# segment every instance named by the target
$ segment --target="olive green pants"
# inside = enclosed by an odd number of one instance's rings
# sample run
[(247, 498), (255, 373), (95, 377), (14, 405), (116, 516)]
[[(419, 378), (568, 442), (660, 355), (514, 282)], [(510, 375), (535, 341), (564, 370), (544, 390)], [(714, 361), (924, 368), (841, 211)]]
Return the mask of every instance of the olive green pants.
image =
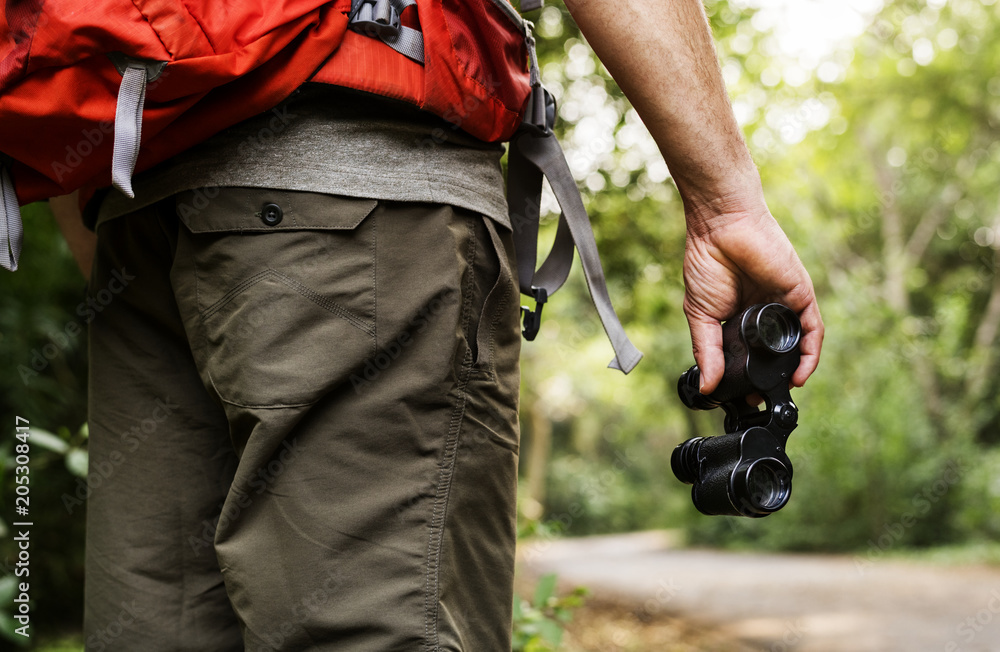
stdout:
[(98, 226), (98, 251), (90, 287), (90, 465), (102, 478), (88, 498), (85, 637), (88, 650), (164, 650), (509, 651), (515, 535), (519, 327), (510, 233), (485, 218), (450, 206), (380, 202), (310, 193), (231, 188), (198, 195), (186, 193)]

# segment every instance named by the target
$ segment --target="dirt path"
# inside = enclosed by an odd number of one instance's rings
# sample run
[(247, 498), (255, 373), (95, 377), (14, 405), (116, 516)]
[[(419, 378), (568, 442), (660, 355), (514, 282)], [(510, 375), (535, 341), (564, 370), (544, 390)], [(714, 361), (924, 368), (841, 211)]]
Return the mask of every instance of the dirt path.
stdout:
[(715, 551), (671, 549), (666, 533), (648, 532), (634, 534), (528, 543), (518, 552), (526, 574), (558, 573), (565, 584), (587, 586), (596, 595), (614, 596), (638, 603), (648, 614), (673, 613), (717, 629), (773, 652), (1000, 652), (1000, 569), (985, 567), (933, 567), (901, 562), (866, 562), (861, 558), (842, 556), (731, 553)]

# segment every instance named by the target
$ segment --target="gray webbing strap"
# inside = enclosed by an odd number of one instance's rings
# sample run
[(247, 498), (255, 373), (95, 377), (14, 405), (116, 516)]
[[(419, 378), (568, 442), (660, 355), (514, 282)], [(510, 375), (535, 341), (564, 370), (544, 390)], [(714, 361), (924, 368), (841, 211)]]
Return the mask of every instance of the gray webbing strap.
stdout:
[(545, 0), (521, 0), (520, 5), (520, 10), (522, 13), (531, 11), (539, 9), (543, 6)]
[(559, 289), (568, 277), (572, 264), (574, 249), (573, 239), (564, 215), (560, 215), (555, 242), (549, 255), (536, 272), (538, 231), (540, 219), (540, 200), (543, 176), (516, 143), (522, 134), (515, 135), (508, 152), (508, 192), (509, 214), (513, 230), (516, 249), (520, 291), (524, 294), (532, 296), (535, 288), (543, 288), (549, 296)]
[(6, 166), (0, 160), (0, 248), (0, 266), (7, 270), (12, 272), (17, 270), (23, 242), (23, 227), (18, 202), (15, 191), (12, 178)]
[(423, 36), (421, 32), (400, 24), (400, 16), (405, 8), (416, 4), (416, 0), (353, 0), (349, 23), (352, 30), (380, 40), (404, 56), (421, 64), (424, 64), (424, 49)]
[[(521, 130), (512, 139), (508, 156), (508, 196), (511, 222), (514, 229), (521, 291), (534, 296), (541, 289), (545, 298), (554, 293), (565, 281), (572, 263), (574, 246), (579, 253), (585, 277), (591, 296), (616, 356), (608, 366), (628, 374), (643, 356), (628, 338), (611, 302), (590, 221), (560, 145), (551, 131), (526, 128)], [(536, 262), (539, 204), (535, 190), (540, 191), (542, 175), (548, 180), (562, 211), (555, 242), (548, 258), (536, 273), (534, 267)]]
[(112, 164), (112, 184), (129, 198), (134, 198), (131, 179), (139, 153), (143, 108), (145, 96), (147, 76), (147, 67), (143, 63), (130, 61), (123, 73), (123, 78), (118, 95), (115, 122), (115, 134)]

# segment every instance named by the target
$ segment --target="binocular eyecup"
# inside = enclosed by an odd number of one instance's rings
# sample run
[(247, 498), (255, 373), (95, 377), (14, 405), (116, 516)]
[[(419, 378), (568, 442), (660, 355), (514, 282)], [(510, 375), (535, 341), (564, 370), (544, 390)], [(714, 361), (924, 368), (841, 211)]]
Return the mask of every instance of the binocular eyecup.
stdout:
[[(723, 344), (726, 360), (724, 375), (716, 390), (707, 395), (700, 394), (700, 370), (695, 365), (678, 378), (678, 395), (689, 409), (708, 410), (721, 407), (726, 414), (724, 435), (692, 438), (676, 447), (671, 456), (671, 469), (680, 481), (692, 485), (692, 499), (697, 509), (707, 515), (736, 515), (759, 518), (779, 510), (787, 504), (791, 494), (792, 465), (784, 450), (787, 437), (797, 425), (798, 411), (790, 396), (789, 381), (799, 362), (800, 323), (796, 315), (783, 304), (756, 304), (723, 325)], [(752, 395), (759, 395), (767, 406), (762, 410), (750, 405), (746, 399)]]

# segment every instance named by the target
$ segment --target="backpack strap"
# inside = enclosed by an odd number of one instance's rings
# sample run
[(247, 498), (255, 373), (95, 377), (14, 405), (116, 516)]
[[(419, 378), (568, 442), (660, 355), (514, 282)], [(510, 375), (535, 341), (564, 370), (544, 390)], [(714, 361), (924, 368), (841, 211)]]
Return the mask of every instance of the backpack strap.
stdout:
[(421, 32), (401, 24), (400, 17), (404, 9), (416, 4), (416, 0), (352, 0), (352, 6), (349, 18), (349, 29), (379, 39), (401, 54), (420, 64), (424, 64), (424, 47), (423, 36)]
[[(574, 249), (578, 251), (590, 294), (615, 353), (609, 367), (629, 373), (643, 356), (628, 338), (610, 300), (590, 220), (562, 149), (552, 131), (556, 115), (555, 101), (541, 85), (533, 38), (529, 33), (527, 37), (530, 59), (532, 92), (522, 125), (511, 141), (508, 153), (508, 196), (510, 219), (513, 230), (521, 292), (536, 299), (535, 310), (524, 307), (524, 337), (530, 341), (537, 335), (543, 304), (564, 284), (572, 265)], [(548, 180), (561, 209), (555, 241), (548, 257), (536, 272), (540, 201), (543, 175)]]
[[(108, 56), (122, 75), (122, 83), (120, 87), (116, 107), (114, 147), (112, 161), (112, 184), (130, 198), (135, 198), (130, 180), (138, 158), (146, 84), (158, 78), (167, 62), (151, 62), (134, 59), (119, 53), (113, 53)], [(17, 270), (23, 242), (23, 227), (18, 201), (9, 168), (10, 159), (0, 155), (0, 267), (10, 271)]]
[(0, 267), (9, 271), (17, 271), (23, 241), (23, 227), (16, 193), (7, 163), (4, 157), (0, 157)]
[(142, 117), (147, 83), (159, 77), (166, 65), (166, 62), (145, 61), (132, 58), (119, 53), (113, 53), (108, 55), (122, 76), (116, 107), (114, 147), (112, 161), (112, 184), (129, 198), (134, 198), (131, 179), (138, 157), (141, 138)]

